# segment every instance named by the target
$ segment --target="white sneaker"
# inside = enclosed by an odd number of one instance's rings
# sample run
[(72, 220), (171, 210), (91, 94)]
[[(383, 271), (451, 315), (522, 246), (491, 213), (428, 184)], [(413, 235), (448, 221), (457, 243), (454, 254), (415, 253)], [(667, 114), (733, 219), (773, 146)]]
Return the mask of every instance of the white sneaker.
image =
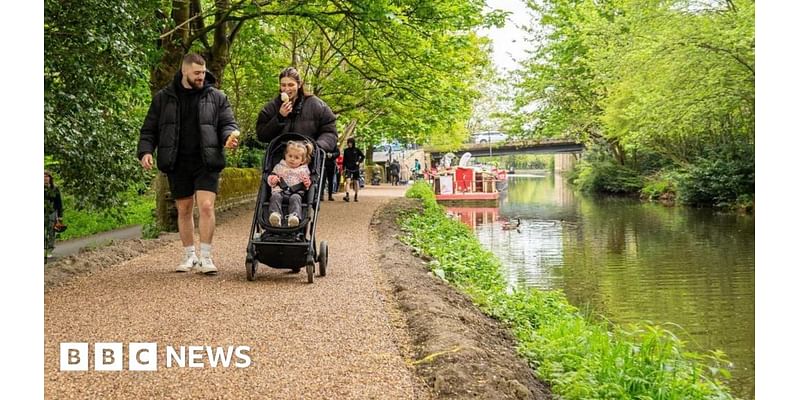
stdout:
[(198, 273), (202, 273), (208, 275), (212, 275), (217, 274), (218, 270), (215, 266), (211, 258), (209, 257), (202, 257), (196, 270)]
[(281, 215), (276, 212), (272, 212), (269, 217), (269, 221), (272, 226), (280, 226), (281, 224)]
[(186, 256), (183, 262), (177, 267), (175, 271), (178, 272), (187, 272), (194, 268), (199, 262), (196, 256)]
[(290, 215), (288, 218), (287, 225), (290, 227), (295, 227), (299, 225), (299, 220), (298, 216), (294, 214), (290, 214)]

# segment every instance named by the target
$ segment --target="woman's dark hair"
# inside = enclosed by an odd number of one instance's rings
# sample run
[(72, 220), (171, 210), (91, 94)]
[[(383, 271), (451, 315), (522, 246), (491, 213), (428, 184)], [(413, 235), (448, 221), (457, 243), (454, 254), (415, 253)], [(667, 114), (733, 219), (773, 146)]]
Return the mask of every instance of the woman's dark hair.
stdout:
[(285, 77), (291, 78), (297, 82), (298, 86), (298, 93), (303, 93), (304, 96), (305, 94), (304, 82), (296, 68), (292, 67), (288, 67), (280, 72), (279, 76), (279, 80)]
[(50, 188), (54, 188), (55, 187), (54, 180), (52, 173), (46, 170), (44, 171), (44, 175), (50, 178), (49, 182), (49, 186)]
[(355, 146), (355, 139), (351, 137), (352, 138), (348, 138), (347, 141), (346, 141), (348, 145), (352, 144), (354, 148)]

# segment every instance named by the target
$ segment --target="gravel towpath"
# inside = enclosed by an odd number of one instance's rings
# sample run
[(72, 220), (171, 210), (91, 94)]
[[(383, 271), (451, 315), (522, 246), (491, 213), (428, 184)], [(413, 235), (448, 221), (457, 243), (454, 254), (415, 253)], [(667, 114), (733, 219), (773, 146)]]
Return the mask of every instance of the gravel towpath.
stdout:
[[(429, 395), (401, 356), (402, 339), (391, 321), (392, 307), (384, 299), (381, 275), (375, 264), (376, 250), (370, 239), (369, 222), (377, 207), (404, 192), (405, 187), (368, 187), (360, 193), (359, 202), (327, 201), (322, 203), (316, 239), (329, 241), (330, 254), (327, 277), (316, 277), (314, 284), (307, 284), (304, 270), (299, 275), (260, 266), (256, 282), (246, 281), (243, 261), (252, 214), (246, 213), (217, 225), (214, 241), (214, 259), (220, 271), (216, 277), (172, 272), (182, 256), (179, 240), (89, 276), (81, 276), (45, 292), (45, 396), (54, 399), (86, 398), (143, 399), (425, 399)], [(95, 342), (122, 342), (125, 354), (122, 371), (95, 371), (90, 358), (88, 372), (59, 371), (60, 346), (61, 342), (86, 342), (92, 359)], [(166, 347), (195, 346), (250, 346), (250, 367), (210, 367), (207, 357), (202, 358), (204, 368), (165, 367)], [(128, 371), (128, 343), (158, 343), (158, 370), (153, 372)]]

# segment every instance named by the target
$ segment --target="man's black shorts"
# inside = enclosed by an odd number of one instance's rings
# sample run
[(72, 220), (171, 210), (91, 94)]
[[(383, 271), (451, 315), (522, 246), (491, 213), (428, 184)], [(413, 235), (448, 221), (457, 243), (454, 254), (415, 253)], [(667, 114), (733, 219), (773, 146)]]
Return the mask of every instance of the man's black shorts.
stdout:
[(219, 172), (211, 172), (204, 166), (199, 154), (197, 157), (189, 158), (179, 158), (173, 171), (167, 174), (171, 193), (174, 199), (178, 199), (192, 196), (198, 190), (202, 190), (217, 193), (219, 184)]
[(345, 177), (349, 179), (357, 180), (360, 179), (360, 171), (357, 169), (353, 170), (347, 169), (345, 169)]

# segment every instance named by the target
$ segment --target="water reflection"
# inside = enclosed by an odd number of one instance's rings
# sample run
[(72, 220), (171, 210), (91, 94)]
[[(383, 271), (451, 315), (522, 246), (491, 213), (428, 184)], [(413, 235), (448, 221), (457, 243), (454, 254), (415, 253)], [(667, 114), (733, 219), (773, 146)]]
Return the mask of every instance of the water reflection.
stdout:
[[(676, 207), (672, 208), (623, 199), (591, 198), (577, 194), (557, 176), (516, 176), (511, 178), (507, 194), (501, 201), (499, 209), (480, 209), (474, 214), (464, 207), (456, 211), (460, 218), (474, 228), (479, 240), (501, 259), (510, 285), (563, 290), (572, 303), (591, 313), (598, 313), (619, 323), (646, 320), (661, 324), (676, 323), (682, 328), (670, 328), (696, 350), (720, 349), (726, 352), (735, 364), (733, 385), (737, 395), (747, 399), (754, 397), (754, 217), (716, 214), (710, 211)], [(516, 217), (521, 219), (519, 230), (503, 230), (503, 222)]]

